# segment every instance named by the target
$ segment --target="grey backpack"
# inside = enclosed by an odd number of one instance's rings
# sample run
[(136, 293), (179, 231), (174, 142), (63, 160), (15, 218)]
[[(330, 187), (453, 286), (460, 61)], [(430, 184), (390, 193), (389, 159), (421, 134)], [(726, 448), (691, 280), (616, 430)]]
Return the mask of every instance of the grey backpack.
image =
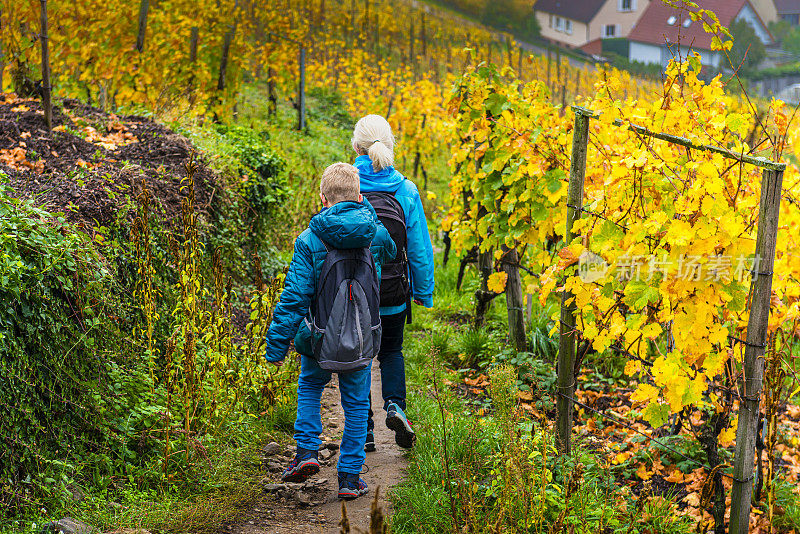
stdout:
[(373, 257), (369, 247), (353, 249), (334, 249), (323, 241), (328, 252), (322, 266), (320, 276), (308, 315), (305, 320), (310, 331), (313, 355), (323, 369), (334, 372), (348, 372), (364, 369), (378, 352), (381, 338), (381, 326), (379, 310), (380, 293), (378, 276)]

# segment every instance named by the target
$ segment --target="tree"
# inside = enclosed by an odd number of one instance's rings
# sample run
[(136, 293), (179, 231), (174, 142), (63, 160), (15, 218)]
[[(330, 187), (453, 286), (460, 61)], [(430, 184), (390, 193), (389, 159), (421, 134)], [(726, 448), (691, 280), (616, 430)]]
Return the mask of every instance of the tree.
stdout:
[(733, 45), (730, 51), (731, 67), (734, 69), (740, 69), (746, 72), (755, 70), (767, 54), (763, 43), (757, 35), (753, 27), (746, 20), (740, 19), (733, 22), (730, 28), (731, 35), (733, 36)]
[(768, 27), (769, 30), (778, 43), (780, 43), (783, 45), (784, 40), (790, 32), (791, 34), (793, 30), (791, 25), (788, 21), (784, 20), (780, 20), (778, 21), (773, 21), (769, 22)]
[(484, 5), (481, 16), (481, 20), (484, 24), (515, 33), (525, 38), (533, 38), (538, 37), (540, 33), (540, 29), (533, 10), (527, 2), (520, 2), (517, 0), (487, 0)]

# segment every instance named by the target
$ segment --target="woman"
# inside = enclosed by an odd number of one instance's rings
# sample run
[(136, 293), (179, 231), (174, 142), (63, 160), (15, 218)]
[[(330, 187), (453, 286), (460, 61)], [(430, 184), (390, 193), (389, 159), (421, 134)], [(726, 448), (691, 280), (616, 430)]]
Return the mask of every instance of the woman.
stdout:
[[(434, 286), (434, 271), (433, 252), (425, 215), (417, 187), (394, 168), (394, 139), (390, 125), (382, 116), (368, 115), (358, 121), (354, 129), (352, 145), (357, 154), (355, 165), (359, 171), (361, 191), (370, 202), (395, 241), (398, 251), (395, 261), (384, 266), (381, 279), (381, 303), (382, 339), (378, 357), (387, 427), (394, 431), (397, 444), (405, 448), (412, 448), (416, 437), (406, 415), (406, 390), (404, 358), (402, 351), (404, 327), (411, 315), (411, 301), (431, 309)], [(365, 450), (375, 451), (373, 413), (371, 408)]]

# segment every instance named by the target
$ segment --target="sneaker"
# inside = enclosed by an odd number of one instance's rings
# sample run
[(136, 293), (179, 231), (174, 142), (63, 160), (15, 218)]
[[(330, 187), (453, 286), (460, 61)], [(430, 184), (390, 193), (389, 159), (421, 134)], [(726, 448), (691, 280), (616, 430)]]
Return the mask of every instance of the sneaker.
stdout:
[(338, 496), (340, 499), (351, 500), (368, 493), (368, 487), (365, 481), (356, 474), (338, 472), (339, 491)]
[(317, 451), (305, 449), (298, 447), (297, 452), (295, 456), (289, 465), (284, 471), (281, 477), (282, 481), (287, 482), (303, 482), (309, 477), (319, 472), (320, 468), (317, 456)]
[(365, 446), (364, 448), (365, 452), (374, 452), (376, 449), (374, 437), (374, 431), (368, 431), (366, 438)]
[(395, 438), (396, 442), (400, 447), (408, 449), (413, 447), (416, 440), (416, 436), (406, 416), (401, 408), (395, 403), (390, 403), (387, 408), (386, 426), (395, 432)]

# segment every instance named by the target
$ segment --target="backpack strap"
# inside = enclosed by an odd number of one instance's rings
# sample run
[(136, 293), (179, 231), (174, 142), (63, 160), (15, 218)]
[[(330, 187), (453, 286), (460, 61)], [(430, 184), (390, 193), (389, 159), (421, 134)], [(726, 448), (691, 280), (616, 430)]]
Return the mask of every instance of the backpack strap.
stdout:
[(410, 262), (408, 260), (406, 255), (406, 263), (408, 271), (409, 281), (409, 291), (407, 299), (406, 308), (407, 312), (406, 323), (411, 325), (412, 321), (412, 309), (413, 279), (412, 279)]

